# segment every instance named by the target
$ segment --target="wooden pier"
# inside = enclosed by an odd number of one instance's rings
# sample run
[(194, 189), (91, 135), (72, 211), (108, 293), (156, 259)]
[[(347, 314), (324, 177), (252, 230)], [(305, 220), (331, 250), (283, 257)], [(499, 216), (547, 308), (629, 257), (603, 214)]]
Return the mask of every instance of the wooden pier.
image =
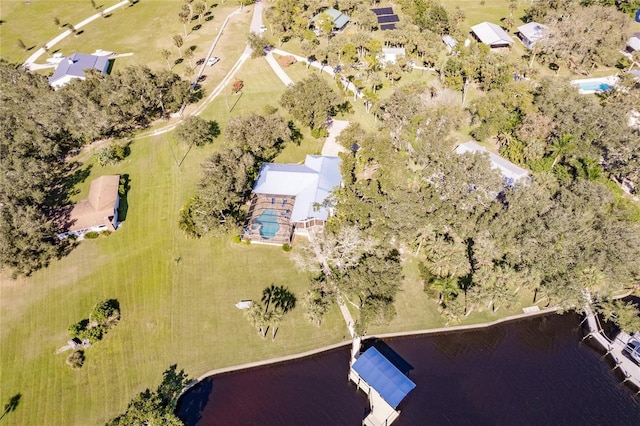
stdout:
[(634, 385), (637, 392), (640, 393), (640, 366), (638, 365), (625, 354), (624, 349), (631, 337), (625, 332), (620, 332), (614, 340), (610, 340), (605, 334), (596, 315), (588, 304), (585, 308), (586, 321), (589, 331), (588, 335), (584, 338), (591, 338), (598, 342), (607, 352), (606, 355), (610, 356), (615, 365), (614, 370), (618, 369), (624, 377), (624, 383), (628, 382)]

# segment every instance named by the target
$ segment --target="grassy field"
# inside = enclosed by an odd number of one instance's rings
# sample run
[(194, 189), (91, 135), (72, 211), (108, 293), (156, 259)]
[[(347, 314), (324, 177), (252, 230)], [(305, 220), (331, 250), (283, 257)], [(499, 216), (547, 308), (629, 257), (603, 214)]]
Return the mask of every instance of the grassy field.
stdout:
[[(67, 28), (59, 28), (54, 22), (54, 18), (58, 18), (62, 25), (69, 23), (74, 25), (96, 13), (89, 0), (34, 0), (30, 1), (20, 0), (1, 0), (0, 5), (0, 18), (3, 22), (1, 27), (0, 48), (0, 55), (12, 62), (21, 63), (36, 50), (44, 44), (64, 31)], [(117, 0), (99, 0), (95, 3), (105, 9), (117, 3)], [(31, 50), (26, 51), (20, 47), (18, 43), (19, 38)], [(165, 5), (169, 2), (157, 2)], [(91, 28), (91, 23), (87, 28)]]
[[(337, 307), (330, 311), (320, 329), (306, 322), (301, 301), (309, 277), (295, 270), (288, 254), (276, 247), (232, 243), (231, 235), (219, 238), (186, 239), (176, 226), (179, 209), (195, 190), (202, 160), (225, 145), (221, 137), (209, 146), (189, 151), (181, 167), (174, 161), (188, 152), (170, 133), (136, 140), (131, 147), (131, 155), (118, 165), (103, 168), (90, 160), (91, 149), (80, 155), (90, 170), (90, 178), (78, 185), (77, 200), (86, 196), (91, 179), (108, 173), (129, 174), (131, 189), (127, 197), (128, 211), (121, 229), (109, 236), (82, 242), (71, 254), (29, 277), (13, 281), (0, 275), (0, 403), (5, 405), (12, 396), (21, 395), (17, 409), (1, 419), (7, 425), (75, 425), (100, 424), (122, 411), (135, 394), (160, 382), (161, 372), (174, 362), (194, 377), (209, 370), (307, 350), (346, 339), (346, 327)], [(159, 51), (168, 47), (178, 57), (170, 37), (183, 31), (176, 17), (180, 2), (142, 0), (133, 7), (116, 11), (111, 17), (90, 24), (82, 35), (68, 39), (59, 46), (65, 54), (77, 49), (89, 52), (99, 48), (135, 54), (116, 61), (116, 68), (132, 64), (147, 64), (153, 68), (167, 67)], [(1, 2), (2, 36), (0, 55), (22, 62), (28, 54), (17, 49), (17, 38), (37, 47), (57, 34), (52, 18), (76, 22), (93, 13), (88, 1), (49, 2), (34, 0), (27, 6), (23, 0)], [(276, 107), (285, 88), (263, 58), (250, 59), (236, 75), (246, 84), (241, 96), (223, 92), (200, 116), (218, 122), (222, 130), (230, 118), (263, 111), (267, 105)], [(86, 317), (95, 303), (110, 297), (119, 300), (123, 319), (105, 338), (86, 351), (87, 361), (80, 371), (71, 371), (64, 363), (67, 353), (55, 355), (56, 350), (67, 343), (67, 327)], [(404, 264), (405, 280), (396, 301), (397, 317), (388, 326), (371, 329), (369, 333), (438, 327), (444, 324), (433, 302), (425, 296), (418, 276), (416, 260), (407, 255)], [(298, 297), (298, 306), (286, 316), (275, 341), (261, 339), (234, 304), (241, 299), (258, 299), (263, 288), (271, 284), (288, 286)], [(205, 85), (209, 93), (234, 64), (244, 48), (237, 34), (244, 40), (250, 16), (247, 12), (234, 18), (214, 54), (223, 58), (215, 67), (207, 67)], [(184, 46), (196, 46), (196, 59), (206, 52), (224, 15), (236, 7), (232, 0), (213, 9), (214, 19), (188, 36)], [(315, 139), (303, 128), (303, 139), (299, 145), (290, 144), (275, 161), (279, 162), (302, 162), (306, 154), (320, 152), (323, 142)], [(358, 101), (352, 114), (338, 118), (361, 121), (367, 130), (376, 131), (376, 123)], [(296, 82), (313, 72), (298, 64), (285, 70)], [(465, 322), (490, 321), (507, 313), (502, 309), (496, 314), (472, 314)], [(429, 77), (418, 72), (402, 78), (401, 84)], [(33, 19), (34, 11), (41, 14), (41, 19)], [(163, 33), (153, 37), (159, 27)], [(183, 63), (173, 69), (180, 72)], [(115, 2), (98, 2), (107, 6)]]

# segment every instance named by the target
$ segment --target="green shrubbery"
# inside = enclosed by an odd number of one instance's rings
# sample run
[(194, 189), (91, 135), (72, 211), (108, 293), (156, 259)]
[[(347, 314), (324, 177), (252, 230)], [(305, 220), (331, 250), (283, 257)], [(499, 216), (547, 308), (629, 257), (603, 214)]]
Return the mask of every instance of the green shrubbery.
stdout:
[(115, 142), (107, 146), (98, 150), (95, 154), (97, 159), (101, 166), (103, 166), (115, 164), (123, 160), (127, 156), (129, 151), (128, 144), (124, 144)]
[(67, 357), (66, 362), (69, 367), (73, 369), (80, 369), (83, 365), (85, 360), (84, 351), (82, 350), (77, 350), (73, 352)]
[(291, 251), (292, 247), (290, 244), (285, 244), (282, 246), (282, 250), (286, 252), (287, 252)]
[(120, 318), (120, 311), (118, 301), (114, 299), (110, 299), (101, 302), (96, 305), (90, 314), (88, 319), (84, 319), (72, 325), (68, 328), (69, 334), (72, 338), (76, 337), (81, 340), (87, 339), (92, 343), (101, 340), (108, 330), (117, 324)]
[(86, 238), (91, 239), (99, 238), (97, 237), (101, 234), (100, 233), (95, 231), (91, 231), (84, 234), (85, 239)]

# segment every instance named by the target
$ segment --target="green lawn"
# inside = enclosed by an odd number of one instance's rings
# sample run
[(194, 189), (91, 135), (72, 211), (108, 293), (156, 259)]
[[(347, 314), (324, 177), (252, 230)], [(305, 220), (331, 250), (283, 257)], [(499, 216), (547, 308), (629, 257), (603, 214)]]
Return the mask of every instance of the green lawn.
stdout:
[[(13, 395), (22, 395), (17, 409), (1, 419), (8, 425), (75, 425), (100, 424), (124, 410), (129, 400), (144, 388), (155, 386), (168, 366), (175, 363), (195, 377), (211, 369), (300, 352), (343, 340), (347, 329), (336, 306), (329, 313), (320, 329), (303, 319), (302, 297), (307, 287), (307, 276), (295, 270), (288, 254), (276, 247), (232, 243), (231, 235), (219, 238), (186, 239), (176, 226), (179, 209), (194, 192), (202, 160), (225, 145), (220, 137), (210, 146), (191, 150), (179, 169), (172, 154), (182, 156), (186, 151), (170, 133), (136, 140), (131, 146), (131, 155), (118, 165), (102, 167), (92, 162), (87, 152), (81, 155), (92, 175), (77, 187), (81, 190), (76, 199), (86, 196), (91, 179), (110, 173), (129, 174), (131, 189), (127, 197), (128, 211), (121, 229), (109, 236), (82, 242), (71, 254), (28, 277), (13, 281), (0, 275), (0, 404), (6, 404)], [(170, 37), (183, 31), (176, 17), (180, 2), (143, 0), (134, 6), (116, 11), (113, 16), (90, 24), (80, 36), (67, 39), (59, 46), (65, 54), (75, 50), (92, 51), (97, 48), (134, 53), (131, 57), (117, 59), (116, 67), (143, 63), (155, 68), (167, 67), (159, 52), (167, 47), (177, 54)], [(17, 50), (17, 38), (37, 47), (57, 34), (52, 16), (75, 23), (92, 13), (89, 1), (50, 2), (34, 0), (30, 6), (21, 0), (1, 2), (2, 36), (0, 55), (22, 62), (29, 54)], [(201, 117), (217, 121), (223, 130), (230, 117), (263, 112), (267, 105), (278, 107), (280, 114), (290, 119), (277, 103), (285, 88), (263, 58), (250, 59), (236, 75), (246, 84), (241, 95), (222, 94), (203, 111)], [(55, 355), (56, 350), (67, 343), (66, 327), (86, 317), (96, 302), (113, 297), (121, 303), (122, 321), (103, 340), (87, 350), (85, 366), (79, 371), (71, 371), (64, 362), (67, 353)], [(263, 288), (273, 283), (289, 287), (298, 297), (298, 305), (285, 319), (276, 340), (261, 340), (234, 304), (241, 299), (258, 299)], [(389, 326), (370, 329), (370, 333), (439, 327), (445, 323), (437, 312), (435, 303), (426, 298), (418, 277), (416, 260), (407, 255), (404, 264), (405, 280), (396, 301), (397, 316)], [(250, 13), (235, 17), (214, 54), (223, 58), (215, 67), (207, 67), (205, 86), (209, 94), (242, 53)], [(196, 59), (206, 52), (222, 18), (236, 6), (231, 0), (214, 8), (214, 20), (188, 36), (185, 46), (196, 45)], [(280, 162), (301, 162), (307, 153), (319, 153), (323, 142), (312, 138), (306, 128), (301, 129), (304, 137), (299, 146), (290, 144), (275, 161)], [(352, 114), (337, 118), (361, 121), (367, 130), (376, 131), (376, 123), (357, 101)], [(285, 70), (297, 82), (311, 72), (299, 63)], [(496, 314), (471, 315), (465, 322), (492, 320), (507, 313), (502, 309)], [(428, 77), (416, 72), (403, 78), (399, 85)], [(33, 19), (36, 12), (43, 18)], [(107, 6), (116, 1), (102, 2)]]
[[(1, 27), (0, 48), (0, 56), (4, 57), (11, 62), (21, 63), (36, 50), (67, 28), (60, 29), (53, 21), (56, 16), (62, 25), (69, 23), (75, 25), (83, 20), (96, 13), (89, 0), (36, 0), (28, 2), (24, 0), (1, 0), (0, 5), (0, 18), (3, 22)], [(117, 0), (97, 0), (96, 5), (103, 5), (102, 10), (118, 3)], [(22, 40), (28, 48), (34, 48), (26, 52), (19, 47), (18, 39)], [(161, 5), (169, 2), (156, 2)], [(85, 28), (90, 29), (93, 23)]]

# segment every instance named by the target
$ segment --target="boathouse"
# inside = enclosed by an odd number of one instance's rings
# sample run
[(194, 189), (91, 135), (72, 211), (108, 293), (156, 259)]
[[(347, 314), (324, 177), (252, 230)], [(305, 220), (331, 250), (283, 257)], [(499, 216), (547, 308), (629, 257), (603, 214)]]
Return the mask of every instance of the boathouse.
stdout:
[(416, 385), (408, 378), (375, 348), (371, 347), (356, 358), (352, 358), (352, 363), (349, 375), (349, 380), (353, 381), (359, 389), (363, 390), (368, 396), (371, 410), (369, 414), (363, 421), (363, 425), (370, 426), (389, 425), (398, 418), (400, 412), (396, 409), (400, 403)]

